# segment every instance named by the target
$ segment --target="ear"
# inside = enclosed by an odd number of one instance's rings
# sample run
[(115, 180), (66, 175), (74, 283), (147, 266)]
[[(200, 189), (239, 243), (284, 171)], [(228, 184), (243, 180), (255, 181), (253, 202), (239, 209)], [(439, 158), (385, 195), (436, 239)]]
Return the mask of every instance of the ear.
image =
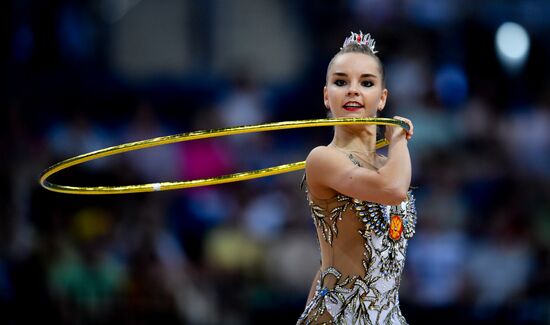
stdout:
[(382, 111), (384, 109), (386, 102), (387, 98), (389, 94), (388, 90), (385, 88), (382, 92), (377, 108), (378, 111)]
[(330, 109), (328, 95), (328, 90), (326, 86), (324, 86), (323, 90), (323, 94), (324, 104), (327, 109)]

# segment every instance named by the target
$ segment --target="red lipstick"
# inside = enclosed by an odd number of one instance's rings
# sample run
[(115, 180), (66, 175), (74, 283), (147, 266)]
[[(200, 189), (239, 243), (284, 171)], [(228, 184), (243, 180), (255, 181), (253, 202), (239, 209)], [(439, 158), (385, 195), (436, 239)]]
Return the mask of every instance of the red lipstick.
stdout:
[(356, 111), (360, 109), (364, 108), (364, 106), (358, 102), (354, 101), (349, 101), (351, 102), (346, 102), (343, 106), (344, 109), (348, 111)]

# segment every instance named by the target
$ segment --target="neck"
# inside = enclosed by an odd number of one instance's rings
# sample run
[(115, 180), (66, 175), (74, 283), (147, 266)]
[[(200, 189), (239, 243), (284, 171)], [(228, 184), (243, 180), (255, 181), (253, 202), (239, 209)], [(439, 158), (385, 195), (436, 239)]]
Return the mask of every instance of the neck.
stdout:
[(376, 150), (376, 125), (357, 126), (353, 125), (346, 126), (345, 124), (341, 126), (336, 126), (333, 139), (330, 145), (346, 151), (367, 154), (374, 154)]

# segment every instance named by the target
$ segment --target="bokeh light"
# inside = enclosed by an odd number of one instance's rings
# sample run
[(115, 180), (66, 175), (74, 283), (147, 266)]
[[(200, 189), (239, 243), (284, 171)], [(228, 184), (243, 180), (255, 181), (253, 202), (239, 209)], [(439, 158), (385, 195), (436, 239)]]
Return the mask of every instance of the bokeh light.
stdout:
[(524, 27), (514, 22), (505, 22), (498, 29), (495, 38), (495, 42), (497, 54), (501, 62), (507, 70), (515, 71), (521, 68), (529, 55), (530, 43), (529, 35)]
[(436, 71), (435, 80), (435, 89), (439, 99), (448, 107), (455, 107), (466, 100), (468, 93), (468, 82), (467, 77), (463, 68), (457, 65), (445, 65)]

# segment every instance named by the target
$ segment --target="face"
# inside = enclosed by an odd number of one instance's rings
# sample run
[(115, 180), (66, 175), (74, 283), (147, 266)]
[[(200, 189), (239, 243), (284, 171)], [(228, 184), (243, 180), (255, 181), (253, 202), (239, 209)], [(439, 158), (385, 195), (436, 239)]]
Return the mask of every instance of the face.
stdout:
[(324, 104), (331, 110), (334, 117), (357, 117), (355, 118), (373, 117), (384, 108), (387, 96), (387, 90), (383, 87), (379, 64), (375, 58), (366, 54), (360, 53), (344, 53), (335, 57), (327, 73), (327, 83), (324, 89)]

